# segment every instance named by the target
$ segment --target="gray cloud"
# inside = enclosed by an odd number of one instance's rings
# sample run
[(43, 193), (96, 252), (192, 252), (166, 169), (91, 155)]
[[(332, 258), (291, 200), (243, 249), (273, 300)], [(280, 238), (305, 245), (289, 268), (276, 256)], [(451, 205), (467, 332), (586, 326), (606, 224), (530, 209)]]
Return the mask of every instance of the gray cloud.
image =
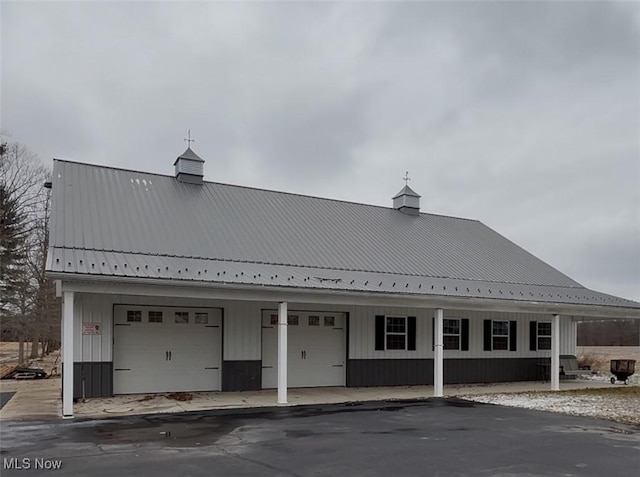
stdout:
[(410, 170), (411, 186), (423, 195), (424, 211), (479, 219), (588, 287), (640, 300), (640, 5), (629, 2), (507, 2), (303, 3), (132, 2), (2, 3), (2, 128), (47, 160), (57, 157), (171, 174), (173, 159), (182, 152), (187, 127), (196, 137), (195, 150), (206, 159), (206, 179), (384, 205), (401, 188), (403, 171)]

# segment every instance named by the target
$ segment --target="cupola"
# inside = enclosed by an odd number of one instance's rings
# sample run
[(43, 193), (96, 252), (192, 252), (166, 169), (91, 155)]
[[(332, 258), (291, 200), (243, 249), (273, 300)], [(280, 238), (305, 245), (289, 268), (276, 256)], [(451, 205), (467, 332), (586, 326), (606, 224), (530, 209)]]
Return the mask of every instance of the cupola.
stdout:
[(205, 161), (198, 156), (189, 146), (186, 151), (177, 158), (174, 164), (175, 168), (175, 175), (178, 180), (182, 182), (201, 185), (203, 181), (203, 166)]
[(407, 185), (405, 185), (403, 189), (393, 198), (393, 207), (403, 213), (410, 215), (419, 215), (420, 211), (420, 196)]

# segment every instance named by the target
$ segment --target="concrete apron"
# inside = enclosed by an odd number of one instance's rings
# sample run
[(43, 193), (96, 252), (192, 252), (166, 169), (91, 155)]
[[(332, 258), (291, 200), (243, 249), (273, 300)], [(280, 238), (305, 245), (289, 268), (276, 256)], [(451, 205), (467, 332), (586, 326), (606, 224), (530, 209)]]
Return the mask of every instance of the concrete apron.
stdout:
[[(125, 395), (103, 398), (89, 398), (74, 405), (74, 417), (79, 418), (102, 418), (106, 417), (208, 410), (276, 406), (277, 390), (269, 390), (238, 392), (194, 392), (190, 401), (177, 401), (168, 397), (169, 393), (159, 394)], [(61, 418), (61, 381), (59, 377), (44, 380), (26, 381), (1, 381), (1, 392), (15, 392), (12, 398), (0, 411), (0, 420), (40, 420)], [(355, 388), (337, 387), (288, 389), (288, 406), (370, 401), (425, 399), (433, 396), (433, 386), (394, 386), (390, 387), (365, 387)], [(500, 393), (512, 393), (532, 391), (549, 391), (549, 382), (526, 382), (444, 386), (444, 396), (457, 396)], [(582, 380), (561, 381), (561, 390), (581, 389), (599, 387), (611, 387), (610, 383)]]

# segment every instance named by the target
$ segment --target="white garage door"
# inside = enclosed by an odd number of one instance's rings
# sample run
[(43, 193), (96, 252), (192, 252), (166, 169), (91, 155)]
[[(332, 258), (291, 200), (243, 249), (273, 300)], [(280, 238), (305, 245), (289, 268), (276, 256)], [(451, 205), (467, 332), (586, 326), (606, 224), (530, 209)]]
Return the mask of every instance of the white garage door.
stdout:
[[(288, 387), (339, 386), (345, 386), (345, 366), (346, 346), (345, 339), (346, 313), (306, 312), (289, 312), (288, 319)], [(277, 327), (278, 315), (277, 311), (264, 311), (262, 318), (262, 388), (277, 388)]]
[(116, 305), (114, 312), (114, 394), (145, 393), (187, 391), (209, 391), (220, 390), (221, 338), (221, 310), (213, 309), (134, 306)]

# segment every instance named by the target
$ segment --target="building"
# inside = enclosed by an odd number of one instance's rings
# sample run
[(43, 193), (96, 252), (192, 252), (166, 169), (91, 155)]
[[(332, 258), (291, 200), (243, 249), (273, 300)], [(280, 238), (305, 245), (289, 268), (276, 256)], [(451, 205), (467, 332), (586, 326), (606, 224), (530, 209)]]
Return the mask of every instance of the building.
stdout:
[[(445, 383), (497, 382), (537, 379), (543, 366), (559, 369), (560, 355), (575, 355), (576, 322), (587, 317), (612, 318), (640, 318), (640, 303), (589, 290), (479, 222), (420, 212), (420, 196), (406, 185), (388, 208), (203, 181), (203, 161), (189, 148), (176, 160), (174, 177), (65, 161), (54, 160), (52, 216), (47, 270), (63, 298), (63, 415), (73, 416), (73, 398), (173, 391), (278, 389), (278, 403), (287, 403), (287, 387), (434, 384), (434, 394), (441, 397)], [(558, 373), (551, 373), (551, 389), (558, 389)]]

